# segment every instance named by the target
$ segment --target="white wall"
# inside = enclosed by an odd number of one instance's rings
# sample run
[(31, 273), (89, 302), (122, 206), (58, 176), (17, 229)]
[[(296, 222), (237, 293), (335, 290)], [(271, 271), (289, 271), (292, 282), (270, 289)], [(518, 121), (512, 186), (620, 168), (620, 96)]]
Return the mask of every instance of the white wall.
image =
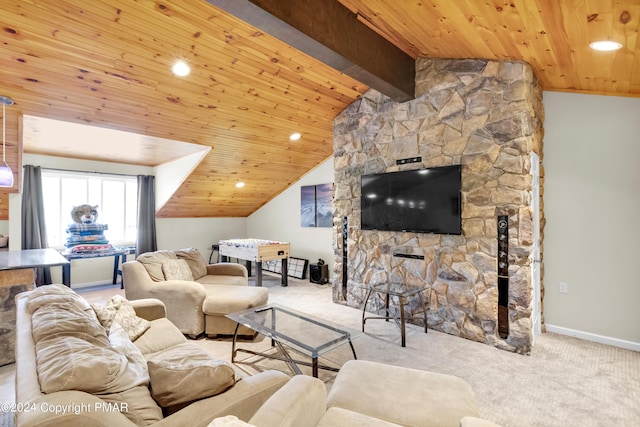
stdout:
[(158, 249), (175, 249), (191, 247), (197, 248), (208, 261), (211, 252), (212, 245), (222, 239), (243, 238), (247, 237), (247, 218), (193, 218), (161, 219), (157, 218), (156, 221)]
[[(547, 223), (544, 232), (544, 282), (545, 286), (544, 315), (548, 330), (606, 342), (640, 350), (640, 276), (637, 269), (638, 259), (640, 190), (640, 99), (548, 92), (544, 92), (545, 121), (544, 156), (543, 163), (545, 171), (544, 204)], [(568, 283), (569, 293), (559, 293), (559, 282)]]
[(155, 203), (156, 211), (159, 211), (196, 167), (211, 149), (211, 147), (206, 147), (199, 151), (160, 165), (154, 168), (155, 173)]
[(248, 217), (247, 228), (247, 237), (290, 242), (290, 256), (308, 259), (310, 263), (316, 263), (320, 257), (329, 265), (330, 280), (333, 275), (333, 259), (332, 236), (333, 230), (330, 226), (317, 228), (300, 226), (301, 186), (334, 183), (333, 156), (305, 175), (286, 190), (260, 209)]

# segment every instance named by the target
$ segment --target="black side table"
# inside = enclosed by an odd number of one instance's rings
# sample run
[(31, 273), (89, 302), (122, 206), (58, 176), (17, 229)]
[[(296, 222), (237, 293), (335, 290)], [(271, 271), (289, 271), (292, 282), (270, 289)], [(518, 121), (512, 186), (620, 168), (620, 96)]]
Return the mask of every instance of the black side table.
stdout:
[[(392, 318), (401, 330), (401, 346), (406, 348), (406, 331), (405, 327), (407, 318), (405, 314), (405, 303), (406, 299), (414, 295), (418, 295), (422, 307), (422, 311), (424, 322), (425, 333), (427, 333), (427, 309), (423, 295), (424, 287), (418, 287), (397, 283), (380, 283), (376, 284), (364, 284), (359, 286), (367, 290), (362, 315), (362, 330), (364, 333), (366, 320), (373, 319), (383, 319), (387, 321)], [(374, 293), (384, 295), (385, 303), (385, 316), (366, 316), (366, 310), (369, 300)], [(391, 296), (397, 297), (398, 305), (395, 315), (392, 315), (390, 307)]]

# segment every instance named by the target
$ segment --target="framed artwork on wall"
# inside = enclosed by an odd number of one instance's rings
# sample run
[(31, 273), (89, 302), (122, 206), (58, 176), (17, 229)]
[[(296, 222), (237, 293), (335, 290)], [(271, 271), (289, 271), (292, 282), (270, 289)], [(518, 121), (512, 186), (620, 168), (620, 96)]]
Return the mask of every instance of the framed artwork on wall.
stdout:
[(301, 186), (301, 206), (300, 210), (301, 224), (302, 227), (316, 227), (316, 215), (315, 192), (315, 186)]
[(332, 227), (333, 223), (333, 183), (310, 186), (301, 186), (301, 227)]
[(316, 227), (332, 227), (333, 223), (333, 183), (329, 183), (327, 184), (321, 184), (316, 186)]

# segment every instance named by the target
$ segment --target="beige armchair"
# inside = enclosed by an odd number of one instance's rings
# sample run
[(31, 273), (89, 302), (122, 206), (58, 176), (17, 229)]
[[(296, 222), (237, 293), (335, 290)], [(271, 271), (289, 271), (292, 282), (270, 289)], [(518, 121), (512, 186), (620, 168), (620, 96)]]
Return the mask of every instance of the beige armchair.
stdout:
[[(142, 254), (137, 260), (127, 262), (122, 266), (125, 295), (127, 299), (132, 300), (147, 298), (156, 298), (165, 303), (167, 310), (167, 318), (185, 335), (195, 337), (203, 333), (213, 336), (233, 334), (237, 324), (224, 316), (229, 313), (263, 305), (268, 302), (268, 289), (259, 287), (248, 287), (248, 273), (245, 266), (232, 263), (220, 263), (208, 265), (198, 250), (191, 248), (174, 251), (160, 251)], [(254, 331), (242, 326), (237, 333), (241, 335), (253, 335)]]

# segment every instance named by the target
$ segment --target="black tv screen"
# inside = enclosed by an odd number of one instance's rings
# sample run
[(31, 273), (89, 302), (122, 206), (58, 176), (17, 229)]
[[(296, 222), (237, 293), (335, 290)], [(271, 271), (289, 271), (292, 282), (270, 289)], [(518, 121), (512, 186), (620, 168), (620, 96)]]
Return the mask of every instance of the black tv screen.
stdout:
[(365, 230), (402, 231), (443, 234), (461, 234), (461, 165), (449, 166), (397, 172), (363, 175), (361, 183), (361, 228)]

